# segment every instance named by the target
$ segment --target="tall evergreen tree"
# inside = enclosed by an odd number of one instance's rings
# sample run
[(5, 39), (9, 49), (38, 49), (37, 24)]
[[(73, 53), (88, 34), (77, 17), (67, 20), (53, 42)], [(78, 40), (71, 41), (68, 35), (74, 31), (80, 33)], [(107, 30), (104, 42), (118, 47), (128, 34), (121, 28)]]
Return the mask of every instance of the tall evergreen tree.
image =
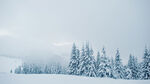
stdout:
[(79, 66), (78, 73), (79, 75), (83, 75), (85, 69), (84, 65), (85, 65), (84, 59), (85, 61), (85, 53), (84, 44), (82, 47), (81, 53), (79, 59)]
[(102, 77), (110, 77), (111, 75), (111, 68), (110, 61), (106, 56), (106, 52), (104, 48), (102, 50), (102, 55), (100, 59), (100, 62), (98, 66), (97, 72), (97, 76)]
[(120, 58), (120, 54), (118, 48), (117, 51), (115, 58), (115, 72), (114, 77), (116, 78), (123, 79), (124, 77), (124, 75), (122, 63)]
[(74, 43), (72, 49), (71, 57), (68, 69), (68, 73), (72, 75), (77, 75), (78, 67), (79, 61), (77, 56), (77, 52), (76, 45)]
[(128, 67), (130, 67), (133, 65), (132, 61), (133, 63), (133, 59), (131, 58), (133, 58), (131, 54), (130, 54), (128, 62)]
[(106, 52), (104, 46), (102, 49), (102, 57), (106, 58)]
[(92, 57), (93, 53), (94, 52), (91, 52), (90, 48), (89, 50), (89, 45), (87, 42), (86, 45), (85, 49), (82, 49), (81, 57), (80, 61), (81, 59), (79, 66), (79, 70), (80, 74), (86, 76), (95, 77), (96, 75), (95, 61), (93, 55)]
[(80, 75), (79, 70), (80, 66), (79, 68), (80, 60), (80, 50), (78, 49), (76, 49), (76, 54), (78, 66), (77, 64), (77, 71), (76, 75)]
[(89, 71), (88, 76), (92, 77), (96, 77), (96, 62), (94, 58), (93, 53), (94, 53), (92, 47), (90, 50), (90, 61), (89, 66), (90, 64), (89, 69)]
[(100, 63), (100, 52), (98, 52), (97, 55), (96, 66), (97, 70)]
[(130, 54), (128, 64), (129, 69), (130, 68), (132, 76), (131, 79), (138, 79), (138, 67), (137, 58), (136, 58)]
[(145, 79), (150, 79), (150, 54), (147, 48), (145, 48), (144, 56), (143, 59), (144, 59), (142, 65), (142, 78)]
[(111, 59), (111, 73), (110, 77), (113, 78), (114, 78), (115, 71), (114, 68), (115, 64), (114, 66), (114, 60), (112, 56)]

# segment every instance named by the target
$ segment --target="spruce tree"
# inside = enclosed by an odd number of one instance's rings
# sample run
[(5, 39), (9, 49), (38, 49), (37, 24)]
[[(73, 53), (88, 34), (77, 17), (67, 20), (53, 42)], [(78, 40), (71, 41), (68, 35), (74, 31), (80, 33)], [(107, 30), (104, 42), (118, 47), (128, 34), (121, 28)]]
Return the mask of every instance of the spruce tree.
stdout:
[(79, 66), (77, 67), (79, 67), (78, 71), (78, 75), (83, 75), (85, 68), (84, 70), (85, 66), (84, 68), (85, 64), (84, 60), (85, 58), (85, 53), (84, 44), (82, 47), (81, 53), (79, 59)]
[(78, 63), (79, 65), (78, 60), (78, 59), (76, 51), (77, 51), (76, 46), (77, 45), (73, 44), (71, 56), (70, 62), (68, 68), (68, 73), (72, 75), (77, 75), (78, 67)]
[(132, 75), (131, 79), (138, 79), (138, 67), (137, 58), (136, 58), (130, 54), (128, 64), (129, 69), (130, 68)]
[(144, 59), (142, 65), (142, 79), (150, 79), (150, 54), (147, 48), (145, 48), (144, 56), (143, 59)]
[(96, 66), (97, 70), (100, 63), (100, 52), (98, 52), (97, 55)]
[(96, 77), (96, 62), (94, 58), (93, 53), (94, 53), (92, 47), (90, 50), (90, 61), (89, 65), (90, 63), (88, 76), (92, 77)]
[(114, 77), (118, 79), (123, 79), (124, 78), (124, 74), (122, 62), (121, 62), (119, 50), (117, 49), (116, 55), (115, 58), (115, 72)]
[(78, 49), (76, 49), (76, 53), (77, 61), (77, 70), (76, 75), (80, 75), (79, 70), (80, 58), (80, 50)]
[(93, 55), (92, 57), (93, 53), (89, 48), (89, 44), (87, 42), (86, 45), (85, 50), (83, 46), (82, 50), (79, 65), (79, 71), (80, 75), (94, 77), (96, 76), (96, 74), (95, 61)]
[(114, 78), (115, 71), (114, 68), (114, 60), (112, 56), (111, 59), (111, 72), (110, 77), (113, 78)]
[(100, 62), (97, 69), (97, 76), (102, 77), (111, 77), (111, 68), (110, 61), (106, 56), (106, 52), (104, 48), (102, 50), (102, 56), (100, 58)]

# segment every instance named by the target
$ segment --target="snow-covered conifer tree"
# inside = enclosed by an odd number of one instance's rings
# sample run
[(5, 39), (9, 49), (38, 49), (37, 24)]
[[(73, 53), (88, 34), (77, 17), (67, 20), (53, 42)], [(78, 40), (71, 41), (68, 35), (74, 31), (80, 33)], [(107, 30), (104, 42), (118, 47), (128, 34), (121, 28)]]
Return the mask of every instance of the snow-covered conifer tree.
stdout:
[(68, 69), (68, 73), (72, 75), (77, 75), (78, 67), (79, 61), (77, 56), (77, 52), (76, 45), (74, 43), (72, 49), (71, 57)]
[(114, 77), (119, 79), (123, 79), (124, 78), (124, 74), (122, 62), (121, 62), (119, 50), (117, 48), (117, 52), (115, 58), (115, 72)]
[(94, 58), (93, 53), (94, 53), (92, 47), (90, 50), (90, 59), (89, 63), (90, 61), (89, 65), (90, 63), (89, 68), (90, 66), (88, 76), (92, 77), (96, 77), (96, 62)]
[(138, 67), (137, 58), (136, 58), (130, 54), (128, 64), (128, 66), (131, 71), (132, 75), (131, 79), (138, 79)]
[(142, 79), (150, 79), (150, 54), (147, 48), (145, 48), (144, 56), (143, 59), (144, 59), (142, 65), (142, 73), (141, 76), (142, 74)]
[(112, 56), (111, 58), (111, 73), (110, 77), (113, 78), (114, 78), (114, 72), (115, 74), (114, 65), (114, 60)]
[(97, 55), (96, 66), (97, 70), (100, 63), (100, 52), (98, 52)]
[(98, 66), (97, 72), (97, 76), (102, 77), (110, 77), (111, 75), (111, 67), (110, 63), (111, 65), (110, 61), (106, 56), (106, 52), (104, 48), (102, 50), (102, 55), (100, 59), (100, 62)]
[(85, 76), (95, 77), (96, 75), (95, 61), (93, 55), (92, 57), (93, 53), (92, 50), (89, 49), (89, 45), (87, 42), (86, 45), (85, 50), (83, 46), (80, 58), (80, 60), (79, 64), (80, 62), (79, 67), (79, 74)]
[(80, 75), (79, 70), (80, 58), (80, 50), (78, 49), (76, 49), (76, 54), (78, 66), (77, 64), (77, 70), (76, 75)]
[(82, 47), (81, 53), (79, 59), (79, 66), (77, 67), (79, 67), (78, 71), (78, 75), (83, 75), (84, 69), (85, 67), (84, 66), (85, 62), (84, 64), (85, 53), (84, 44)]

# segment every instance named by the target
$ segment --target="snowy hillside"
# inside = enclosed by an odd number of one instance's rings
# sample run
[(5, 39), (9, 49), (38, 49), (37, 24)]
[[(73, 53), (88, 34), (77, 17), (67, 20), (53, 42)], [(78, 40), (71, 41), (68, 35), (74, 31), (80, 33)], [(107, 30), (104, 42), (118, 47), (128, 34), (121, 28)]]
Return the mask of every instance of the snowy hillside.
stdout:
[(150, 80), (117, 80), (119, 79), (115, 80), (115, 79), (102, 78), (86, 77), (73, 76), (67, 75), (56, 75), (52, 74), (54, 75), (50, 74), (46, 75), (47, 74), (31, 74), (33, 75), (29, 74), (25, 75), (26, 74), (2, 74), (1, 72), (0, 77), (0, 84), (113, 84), (111, 83), (116, 84), (149, 84), (150, 82)]
[(15, 68), (22, 64), (22, 61), (20, 59), (8, 57), (4, 56), (0, 56), (0, 73), (3, 73), (1, 72), (6, 73), (10, 73), (11, 68), (14, 72), (14, 70)]

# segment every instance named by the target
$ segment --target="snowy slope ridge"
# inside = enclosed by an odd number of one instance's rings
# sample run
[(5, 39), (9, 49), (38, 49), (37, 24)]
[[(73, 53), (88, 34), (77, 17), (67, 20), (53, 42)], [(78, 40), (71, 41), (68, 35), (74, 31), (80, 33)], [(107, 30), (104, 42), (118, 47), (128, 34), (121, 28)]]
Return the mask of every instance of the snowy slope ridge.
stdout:
[(103, 78), (87, 77), (74, 76), (68, 75), (63, 75), (47, 74), (25, 74), (27, 75), (23, 74), (2, 74), (1, 72), (0, 77), (0, 84), (149, 84), (150, 82), (150, 80), (123, 80), (119, 79), (115, 80), (116, 79)]
[(22, 64), (22, 63), (21, 59), (13, 58), (4, 56), (0, 56), (0, 73), (3, 73), (1, 72), (6, 73), (10, 73), (11, 68), (14, 72), (14, 69)]

